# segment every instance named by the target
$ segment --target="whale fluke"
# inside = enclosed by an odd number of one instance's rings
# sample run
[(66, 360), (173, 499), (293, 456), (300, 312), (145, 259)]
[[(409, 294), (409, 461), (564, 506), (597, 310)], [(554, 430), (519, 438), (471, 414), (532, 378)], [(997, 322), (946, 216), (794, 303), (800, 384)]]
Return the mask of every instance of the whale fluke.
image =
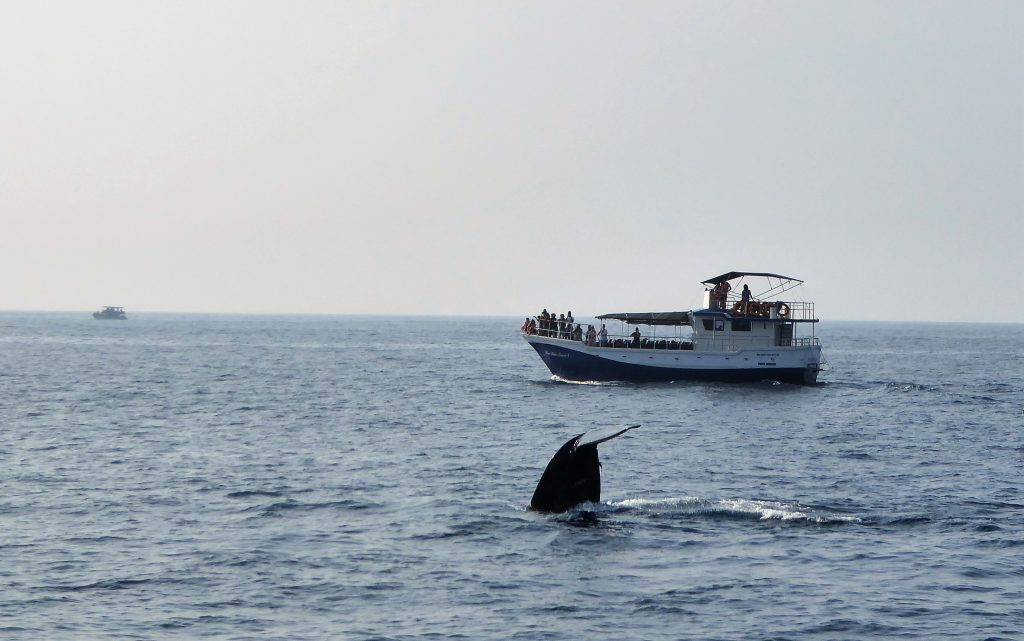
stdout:
[(530, 505), (531, 509), (546, 512), (564, 512), (583, 502), (599, 502), (601, 485), (600, 476), (600, 465), (597, 448), (599, 444), (612, 439), (641, 425), (633, 425), (623, 429), (603, 430), (581, 434), (570, 439), (554, 454), (544, 471), (533, 495)]

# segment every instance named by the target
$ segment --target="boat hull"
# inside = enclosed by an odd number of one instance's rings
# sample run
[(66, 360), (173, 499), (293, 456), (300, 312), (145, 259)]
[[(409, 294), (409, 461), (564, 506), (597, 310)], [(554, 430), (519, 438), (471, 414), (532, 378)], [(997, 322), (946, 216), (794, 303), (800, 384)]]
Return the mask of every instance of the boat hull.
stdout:
[(553, 374), (568, 381), (587, 381), (667, 382), (672, 381), (746, 382), (769, 380), (804, 385), (815, 384), (820, 367), (820, 346), (745, 349), (734, 352), (697, 352), (686, 350), (631, 349), (589, 346), (577, 341), (563, 340), (524, 334), (524, 338), (535, 350)]

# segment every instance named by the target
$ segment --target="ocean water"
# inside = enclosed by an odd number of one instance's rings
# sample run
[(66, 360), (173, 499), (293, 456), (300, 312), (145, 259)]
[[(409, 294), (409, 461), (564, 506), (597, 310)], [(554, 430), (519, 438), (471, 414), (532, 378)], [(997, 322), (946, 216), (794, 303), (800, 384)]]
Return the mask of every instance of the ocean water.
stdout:
[[(94, 321), (86, 314), (2, 313), (0, 319), (0, 630), (2, 639), (595, 639), (1024, 639), (1024, 325), (821, 323), (817, 331), (832, 369), (815, 388), (773, 384), (571, 384), (555, 381), (516, 332), (521, 319), (222, 316), (133, 314), (128, 322)], [(603, 501), (563, 515), (541, 515), (525, 508), (548, 459), (570, 436), (595, 428), (635, 423), (643, 427), (602, 446)]]

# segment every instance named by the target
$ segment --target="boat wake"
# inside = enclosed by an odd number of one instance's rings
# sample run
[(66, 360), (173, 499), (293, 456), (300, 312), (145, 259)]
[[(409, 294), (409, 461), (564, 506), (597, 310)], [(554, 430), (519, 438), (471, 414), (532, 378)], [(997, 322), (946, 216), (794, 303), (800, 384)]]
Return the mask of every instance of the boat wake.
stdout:
[(913, 392), (930, 392), (939, 391), (939, 387), (919, 383), (907, 382), (889, 381), (884, 383), (884, 389), (888, 392), (898, 392), (902, 393)]
[(549, 380), (551, 382), (569, 384), (574, 385), (595, 386), (618, 387), (624, 384), (620, 381), (577, 381), (563, 378), (557, 375), (552, 375)]

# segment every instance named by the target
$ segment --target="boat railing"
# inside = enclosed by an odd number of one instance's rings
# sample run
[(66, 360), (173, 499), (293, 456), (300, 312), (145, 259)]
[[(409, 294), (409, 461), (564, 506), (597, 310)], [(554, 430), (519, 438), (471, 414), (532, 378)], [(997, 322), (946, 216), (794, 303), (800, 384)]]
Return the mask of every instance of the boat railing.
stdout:
[(603, 345), (600, 340), (589, 342), (584, 338), (583, 343), (593, 347), (599, 347), (623, 349), (662, 350), (693, 350), (694, 346), (692, 340), (685, 340), (674, 338), (645, 337), (636, 342), (631, 336), (615, 335), (609, 335), (608, 339)]
[(820, 340), (816, 337), (807, 337), (803, 338), (794, 338), (780, 346), (799, 347), (805, 347), (809, 346), (820, 345)]
[(731, 353), (741, 350), (756, 349), (771, 350), (781, 348), (805, 347), (819, 344), (817, 338), (809, 337), (803, 338), (780, 339), (772, 344), (764, 337), (738, 337), (734, 335), (716, 333), (712, 335), (705, 335), (699, 342), (699, 351), (706, 352)]
[[(628, 335), (609, 335), (605, 344), (598, 340), (588, 341), (585, 335), (581, 340), (557, 333), (546, 337), (580, 343), (593, 347), (651, 350), (694, 350), (694, 341), (678, 338), (643, 337), (638, 341)], [(782, 347), (807, 347), (821, 344), (817, 337), (808, 337), (785, 339), (774, 345), (768, 345), (762, 338), (728, 337), (716, 337), (701, 341), (701, 351), (716, 352), (733, 352), (745, 349), (772, 349)], [(547, 335), (538, 333), (541, 337)]]
[(602, 341), (599, 336), (593, 339), (588, 339), (585, 331), (582, 336), (576, 337), (573, 332), (560, 329), (541, 329), (538, 322), (538, 327), (535, 331), (526, 332), (524, 328), (520, 330), (532, 335), (580, 343), (590, 346), (597, 347), (632, 349), (644, 349), (693, 350), (693, 344), (692, 339), (675, 336), (643, 336), (637, 341), (631, 334), (618, 334), (608, 333), (606, 340)]
[(779, 300), (763, 301), (752, 300), (744, 303), (740, 298), (730, 298), (726, 303), (725, 311), (729, 311), (732, 315), (737, 316), (756, 318), (778, 318), (797, 321), (815, 320), (814, 303), (803, 301), (783, 301)]
[[(578, 338), (573, 336), (571, 332), (555, 330), (537, 330), (533, 335), (584, 344), (593, 347), (651, 350), (694, 350), (693, 337), (642, 336), (638, 340), (632, 334), (608, 334), (607, 341), (601, 341), (599, 337), (591, 340), (585, 334)], [(771, 349), (781, 347), (807, 347), (821, 344), (817, 337), (797, 337), (780, 339), (778, 343), (773, 345), (766, 344), (764, 337), (740, 337), (723, 333), (707, 334), (700, 342), (700, 351), (717, 352), (733, 352), (744, 349)]]
[(814, 302), (798, 301), (791, 301), (784, 304), (789, 306), (790, 312), (787, 318), (791, 320), (803, 321), (816, 320)]

